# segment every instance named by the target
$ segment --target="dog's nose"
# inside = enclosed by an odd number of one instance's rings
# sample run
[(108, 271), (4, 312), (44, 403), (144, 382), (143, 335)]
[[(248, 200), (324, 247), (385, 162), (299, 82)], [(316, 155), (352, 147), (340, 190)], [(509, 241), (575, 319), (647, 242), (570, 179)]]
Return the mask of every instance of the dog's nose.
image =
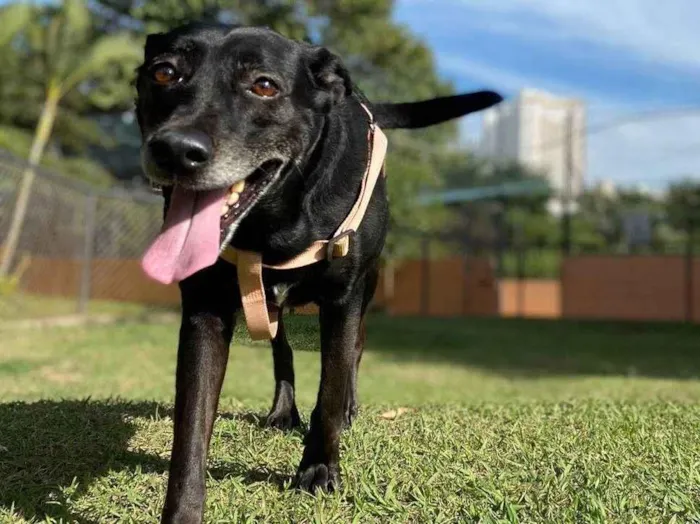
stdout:
[(159, 133), (152, 138), (149, 144), (150, 153), (157, 166), (164, 170), (195, 171), (205, 166), (212, 156), (213, 150), (213, 145), (209, 136), (201, 131), (190, 129), (182, 129), (178, 130), (168, 130)]

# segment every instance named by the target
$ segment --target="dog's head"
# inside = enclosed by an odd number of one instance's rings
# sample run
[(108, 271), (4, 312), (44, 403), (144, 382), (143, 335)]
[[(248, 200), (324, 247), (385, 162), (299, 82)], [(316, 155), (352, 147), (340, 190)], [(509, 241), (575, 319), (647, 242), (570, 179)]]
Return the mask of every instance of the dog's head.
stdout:
[(189, 25), (164, 34), (150, 35), (147, 40), (144, 63), (138, 68), (136, 111), (142, 134), (142, 165), (147, 177), (159, 185), (179, 187), (191, 191), (230, 190), (221, 225), (224, 231), (234, 229), (249, 209), (290, 166), (304, 156), (320, 133), (324, 114), (351, 92), (351, 85), (348, 74), (338, 58), (325, 49), (290, 40), (269, 29), (222, 26)]

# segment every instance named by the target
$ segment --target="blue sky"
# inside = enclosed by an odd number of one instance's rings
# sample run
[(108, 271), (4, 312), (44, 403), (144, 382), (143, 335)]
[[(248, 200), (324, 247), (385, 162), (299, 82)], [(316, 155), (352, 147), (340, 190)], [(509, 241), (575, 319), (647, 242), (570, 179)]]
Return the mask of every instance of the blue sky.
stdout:
[[(568, 0), (396, 0), (395, 19), (407, 26), (434, 49), (440, 74), (451, 81), (459, 91), (493, 87), (510, 97), (523, 87), (540, 88), (560, 95), (580, 97), (587, 103), (589, 124), (593, 126), (633, 113), (671, 108), (690, 108), (685, 116), (629, 124), (589, 137), (587, 182), (608, 178), (625, 185), (641, 183), (650, 187), (661, 187), (683, 175), (693, 175), (700, 179), (700, 32), (696, 23), (700, 18), (700, 0)], [(479, 117), (468, 117), (462, 127), (465, 137), (478, 135)]]

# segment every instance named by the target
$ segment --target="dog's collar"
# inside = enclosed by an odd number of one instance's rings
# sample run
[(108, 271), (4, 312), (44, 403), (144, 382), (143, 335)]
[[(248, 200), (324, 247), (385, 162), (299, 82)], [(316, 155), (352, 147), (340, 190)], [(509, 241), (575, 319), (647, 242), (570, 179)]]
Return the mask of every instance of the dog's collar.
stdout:
[(351, 239), (360, 225), (367, 209), (377, 181), (384, 173), (384, 163), (388, 142), (386, 136), (376, 124), (373, 116), (365, 104), (361, 104), (369, 119), (368, 142), (368, 158), (358, 197), (348, 215), (329, 240), (318, 240), (300, 254), (280, 264), (270, 265), (262, 263), (262, 256), (258, 253), (241, 250), (227, 246), (219, 257), (236, 266), (242, 303), (249, 334), (253, 340), (274, 339), (277, 333), (278, 323), (278, 312), (276, 306), (268, 306), (261, 274), (264, 267), (278, 270), (293, 269), (310, 265), (324, 260), (328, 261), (346, 256), (349, 251)]

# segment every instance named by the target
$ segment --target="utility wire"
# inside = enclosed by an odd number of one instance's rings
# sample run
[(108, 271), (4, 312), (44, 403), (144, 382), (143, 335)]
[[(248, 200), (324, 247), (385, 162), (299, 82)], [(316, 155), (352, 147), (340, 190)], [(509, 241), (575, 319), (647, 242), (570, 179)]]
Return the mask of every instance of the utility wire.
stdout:
[[(671, 118), (700, 117), (700, 106), (681, 107), (642, 111), (627, 114), (609, 121), (576, 131), (575, 135), (588, 137), (622, 126), (640, 122), (663, 120)], [(443, 154), (451, 149), (444, 146), (429, 145), (413, 137), (403, 134), (394, 134), (392, 140), (411, 147), (426, 155)], [(538, 144), (538, 149), (550, 149), (564, 147), (568, 136), (565, 132), (562, 137)]]

